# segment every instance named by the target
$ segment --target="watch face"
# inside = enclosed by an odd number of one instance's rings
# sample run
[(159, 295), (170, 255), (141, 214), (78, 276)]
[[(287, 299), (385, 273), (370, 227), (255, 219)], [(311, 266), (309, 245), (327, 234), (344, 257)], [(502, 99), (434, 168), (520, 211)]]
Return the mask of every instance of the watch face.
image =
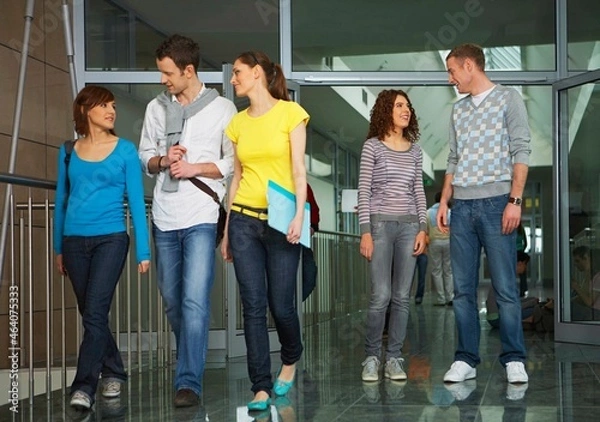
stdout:
[(509, 202), (515, 205), (521, 205), (522, 203), (522, 198), (509, 197)]

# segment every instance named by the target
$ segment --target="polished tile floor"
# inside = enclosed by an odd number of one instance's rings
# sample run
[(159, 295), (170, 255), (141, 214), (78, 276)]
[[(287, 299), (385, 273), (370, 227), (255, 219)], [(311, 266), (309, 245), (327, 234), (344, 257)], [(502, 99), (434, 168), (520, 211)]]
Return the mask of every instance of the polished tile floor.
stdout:
[[(269, 412), (249, 415), (244, 404), (251, 398), (244, 360), (210, 365), (206, 372), (203, 407), (179, 410), (172, 407), (172, 370), (166, 369), (154, 370), (132, 375), (120, 400), (107, 401), (99, 399), (92, 412), (82, 414), (71, 410), (65, 398), (58, 392), (48, 401), (45, 396), (36, 397), (32, 406), (22, 402), (18, 416), (11, 413), (6, 406), (0, 409), (0, 421), (95, 421), (104, 420), (149, 422), (154, 421), (278, 421), (282, 422), (313, 421), (594, 421), (600, 420), (600, 347), (555, 343), (551, 333), (525, 332), (529, 358), (527, 364), (530, 380), (528, 384), (517, 386), (507, 384), (504, 371), (497, 359), (500, 346), (498, 331), (489, 329), (482, 310), (481, 339), (480, 349), (482, 360), (476, 380), (446, 386), (441, 379), (453, 359), (455, 337), (453, 307), (433, 307), (428, 296), (420, 306), (411, 304), (408, 334), (404, 349), (408, 378), (407, 382), (362, 383), (360, 376), (364, 337), (364, 312), (308, 328), (305, 334), (305, 354), (298, 371), (297, 382), (286, 398), (276, 399)], [(273, 373), (278, 369), (278, 357), (273, 354)], [(546, 297), (539, 290), (537, 296)], [(480, 291), (482, 302), (485, 295)]]

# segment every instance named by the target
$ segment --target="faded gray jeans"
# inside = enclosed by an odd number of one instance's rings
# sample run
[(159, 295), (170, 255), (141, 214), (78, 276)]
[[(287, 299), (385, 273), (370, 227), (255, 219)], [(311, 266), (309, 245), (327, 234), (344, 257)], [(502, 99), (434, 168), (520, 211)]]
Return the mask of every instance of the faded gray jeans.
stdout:
[(371, 286), (371, 295), (367, 317), (365, 349), (366, 356), (375, 356), (381, 359), (382, 339), (388, 305), (390, 308), (390, 313), (386, 359), (401, 357), (401, 353), (406, 334), (409, 312), (410, 291), (417, 258), (413, 254), (414, 241), (420, 226), (417, 222), (380, 221), (372, 224), (371, 230), (374, 243), (373, 255), (370, 264)]

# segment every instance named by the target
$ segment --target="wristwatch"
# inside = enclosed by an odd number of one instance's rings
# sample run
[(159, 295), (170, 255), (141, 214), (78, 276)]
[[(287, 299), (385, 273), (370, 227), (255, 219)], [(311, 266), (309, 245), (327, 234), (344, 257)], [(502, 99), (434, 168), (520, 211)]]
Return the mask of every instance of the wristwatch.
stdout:
[(518, 197), (509, 197), (508, 200), (508, 202), (517, 206), (521, 206), (522, 202), (522, 198)]

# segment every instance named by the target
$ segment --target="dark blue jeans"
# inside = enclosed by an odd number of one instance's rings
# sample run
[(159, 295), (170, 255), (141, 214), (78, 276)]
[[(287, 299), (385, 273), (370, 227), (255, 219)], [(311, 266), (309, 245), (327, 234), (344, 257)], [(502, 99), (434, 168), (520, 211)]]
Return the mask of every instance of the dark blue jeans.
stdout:
[(416, 266), (414, 271), (418, 273), (417, 282), (417, 288), (415, 296), (416, 299), (422, 299), (424, 294), (426, 275), (428, 261), (428, 257), (425, 253), (417, 256), (416, 261)]
[(124, 232), (106, 235), (85, 237), (81, 236), (65, 236), (63, 242), (63, 260), (76, 296), (79, 310), (83, 320), (84, 332), (83, 340), (80, 346), (77, 367), (77, 372), (71, 387), (71, 392), (79, 390), (87, 394), (93, 402), (100, 374), (104, 380), (126, 381), (127, 377), (120, 354), (109, 327), (108, 315), (116, 286), (124, 267), (129, 245), (129, 236)]
[(267, 222), (232, 211), (229, 218), (229, 230), (228, 234), (233, 261), (243, 307), (244, 333), (247, 351), (247, 365), (253, 392), (264, 391), (270, 394), (273, 385), (271, 374), (270, 350), (267, 326), (267, 304), (273, 317), (281, 346), (280, 356), (283, 364), (292, 365), (300, 359), (303, 350), (298, 316), (296, 310), (296, 293), (297, 273), (301, 248), (300, 244), (292, 244), (287, 241), (285, 235), (269, 227)]

